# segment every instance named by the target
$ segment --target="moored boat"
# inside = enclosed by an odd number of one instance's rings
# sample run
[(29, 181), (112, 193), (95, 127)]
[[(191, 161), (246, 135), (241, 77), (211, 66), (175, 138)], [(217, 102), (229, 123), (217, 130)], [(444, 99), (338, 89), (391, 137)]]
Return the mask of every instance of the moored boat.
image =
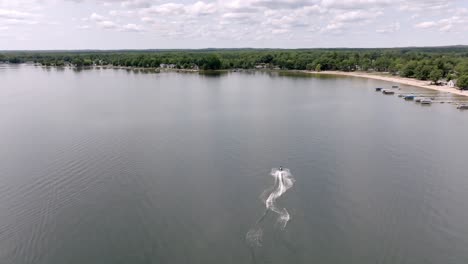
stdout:
[(424, 99), (419, 97), (417, 98), (416, 98), (413, 100), (417, 103), (419, 103)]
[(393, 95), (395, 92), (391, 90), (385, 89), (381, 91), (383, 92), (381, 93), (388, 95)]
[(393, 85), (392, 88), (399, 88), (399, 86), (397, 85)]
[(459, 104), (457, 107), (457, 109), (463, 110), (467, 110), (468, 109), (468, 105), (466, 104)]
[(424, 98), (426, 99), (423, 99), (420, 101), (421, 105), (428, 105), (432, 104), (432, 100), (428, 98)]
[(407, 95), (403, 98), (406, 100), (414, 100), (415, 96), (415, 95), (410, 94), (408, 95)]
[(377, 87), (376, 86), (375, 91), (381, 91), (383, 89), (381, 87)]

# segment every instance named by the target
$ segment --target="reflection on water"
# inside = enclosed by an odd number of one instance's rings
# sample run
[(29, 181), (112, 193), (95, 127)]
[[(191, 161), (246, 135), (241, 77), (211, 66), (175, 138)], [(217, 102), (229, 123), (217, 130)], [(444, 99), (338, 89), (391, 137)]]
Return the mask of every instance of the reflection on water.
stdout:
[(216, 71), (207, 70), (203, 71), (199, 71), (198, 74), (202, 76), (209, 77), (219, 77), (225, 75), (226, 75), (230, 72), (228, 71), (222, 70)]
[[(0, 263), (76, 264), (89, 263), (285, 263), (466, 263), (468, 259), (468, 204), (468, 184), (466, 158), (468, 126), (465, 113), (448, 104), (437, 104), (427, 107), (373, 91), (376, 86), (388, 87), (389, 83), (358, 78), (315, 77), (279, 72), (227, 72), (217, 75), (183, 74), (179, 73), (139, 74), (121, 69), (72, 70), (0, 64), (1, 90), (0, 107)], [(253, 247), (246, 243), (246, 236), (254, 221), (263, 215), (266, 206), (259, 194), (276, 182), (269, 174), (271, 168), (282, 165), (290, 168), (297, 182), (274, 203), (277, 209), (286, 208), (291, 220), (283, 230), (277, 226), (277, 214), (267, 215), (262, 222), (262, 231), (249, 233), (262, 245)], [(430, 93), (426, 90), (402, 86), (402, 92)]]

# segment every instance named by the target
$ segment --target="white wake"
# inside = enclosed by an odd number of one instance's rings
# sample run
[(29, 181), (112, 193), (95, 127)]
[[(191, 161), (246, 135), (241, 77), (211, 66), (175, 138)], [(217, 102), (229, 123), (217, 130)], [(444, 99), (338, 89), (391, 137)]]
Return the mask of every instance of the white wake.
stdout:
[(246, 237), (247, 242), (253, 246), (261, 246), (263, 231), (260, 225), (263, 220), (268, 212), (271, 211), (278, 214), (277, 222), (282, 230), (284, 229), (291, 218), (286, 208), (279, 208), (276, 204), (276, 200), (283, 195), (286, 191), (292, 187), (295, 181), (290, 172), (289, 169), (279, 169), (273, 168), (270, 174), (275, 178), (273, 188), (266, 191), (263, 196), (263, 202), (265, 203), (266, 209), (264, 214), (257, 222), (255, 227), (251, 229), (247, 232)]

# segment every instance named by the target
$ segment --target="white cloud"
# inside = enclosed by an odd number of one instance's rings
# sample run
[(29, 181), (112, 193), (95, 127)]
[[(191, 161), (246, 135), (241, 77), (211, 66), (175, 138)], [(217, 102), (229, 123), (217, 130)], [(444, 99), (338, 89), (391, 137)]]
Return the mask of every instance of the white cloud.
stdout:
[(146, 8), (151, 6), (152, 2), (153, 1), (145, 0), (131, 0), (127, 1), (123, 1), (121, 4), (122, 7), (127, 8)]
[(340, 9), (355, 9), (376, 8), (382, 8), (393, 4), (399, 1), (385, 0), (323, 0), (322, 5), (327, 8)]
[(341, 22), (337, 22), (336, 21), (329, 23), (326, 27), (321, 30), (321, 32), (326, 32), (339, 33), (344, 29), (345, 25), (345, 24)]
[(220, 23), (225, 25), (234, 24), (257, 24), (260, 22), (257, 20), (259, 17), (252, 13), (226, 13), (221, 16), (221, 20)]
[(12, 19), (23, 20), (33, 18), (37, 16), (37, 15), (30, 13), (18, 11), (16, 10), (0, 9), (0, 18), (8, 19)]
[(416, 28), (429, 28), (434, 27), (438, 24), (436, 22), (432, 21), (425, 21), (427, 22), (422, 22), (415, 25)]
[(368, 22), (383, 14), (382, 12), (376, 12), (357, 10), (359, 11), (350, 11), (342, 13), (339, 13), (334, 19), (335, 21), (342, 22)]
[(130, 10), (111, 10), (110, 12), (109, 10), (109, 15), (115, 17), (132, 17), (136, 15), (136, 13), (134, 11)]
[(103, 21), (105, 18), (103, 16), (96, 13), (93, 13), (89, 18), (89, 20), (94, 21)]
[(152, 6), (148, 8), (142, 9), (141, 13), (148, 15), (150, 14), (155, 15), (168, 16), (172, 16), (172, 17), (185, 15), (192, 16), (202, 16), (206, 15), (213, 14), (218, 11), (214, 3), (207, 3), (200, 1), (192, 4), (186, 4), (186, 5), (178, 3), (166, 3)]
[(432, 10), (439, 10), (448, 8), (455, 1), (451, 0), (415, 0), (411, 1), (402, 1), (400, 8), (402, 10), (409, 11), (422, 12), (426, 12)]
[(279, 34), (283, 34), (288, 33), (291, 31), (287, 29), (274, 29), (273, 28), (272, 33), (276, 35)]
[[(89, 21), (94, 22), (97, 27), (101, 29), (112, 30), (126, 32), (141, 32), (143, 31), (143, 27), (134, 23), (122, 24), (113, 21), (106, 17), (96, 13), (92, 13), (89, 18), (85, 18), (81, 20), (85, 21)], [(88, 25), (82, 25), (77, 27), (79, 29), (89, 29), (92, 27)], [(122, 14), (119, 13), (115, 13), (117, 12), (109, 11), (110, 15), (117, 16)]]
[(375, 8), (379, 9), (391, 7), (397, 7), (401, 10), (410, 11), (417, 11), (417, 12), (429, 10), (438, 10), (446, 8), (453, 4), (454, 0), (322, 0), (322, 5), (327, 8), (334, 9), (364, 9)]
[(315, 4), (319, 1), (311, 0), (258, 0), (256, 1), (252, 1), (254, 5), (271, 9), (293, 9), (311, 5)]
[(331, 32), (338, 33), (342, 31), (343, 29), (354, 26), (367, 24), (371, 22), (384, 13), (377, 10), (377, 12), (370, 11), (356, 10), (352, 10), (354, 11), (339, 12), (335, 14), (334, 18), (330, 21), (326, 27), (322, 29), (322, 32)]
[[(247, 35), (255, 35), (246, 30), (253, 27), (257, 30), (274, 34), (283, 34), (304, 31), (308, 32), (337, 33), (356, 29), (360, 26), (375, 22), (380, 17), (389, 12), (412, 8), (422, 5), (433, 7), (443, 5), (452, 0), (414, 0), (409, 4), (402, 0), (238, 0), (226, 1), (222, 0), (210, 1), (179, 2), (175, 0), (106, 0), (121, 7), (108, 11), (110, 19), (95, 13), (88, 19), (97, 23), (97, 27), (124, 31), (124, 25), (128, 25), (126, 31), (142, 31), (142, 26), (134, 27), (139, 23), (144, 23), (149, 27), (146, 31), (152, 31), (158, 34), (182, 37), (211, 35), (209, 37), (218, 38), (225, 37), (228, 25), (235, 28), (231, 34), (236, 34), (243, 37)], [(400, 23), (376, 23), (375, 33), (390, 33), (398, 31), (401, 27)], [(442, 30), (450, 30), (452, 26), (444, 25)], [(221, 30), (218, 26), (224, 27)]]
[(238, 19), (251, 18), (251, 14), (249, 13), (226, 13), (222, 15), (222, 18), (229, 19)]
[(261, 11), (266, 9), (271, 10), (293, 9), (297, 9), (315, 5), (321, 1), (319, 0), (235, 0), (231, 1), (218, 1), (219, 5), (221, 6), (229, 12), (252, 13)]
[(400, 30), (401, 26), (399, 22), (395, 22), (395, 23), (389, 25), (378, 29), (375, 31), (378, 33), (392, 33), (396, 32)]
[(2, 9), (0, 5), (0, 25), (35, 25), (39, 23), (38, 19), (40, 18), (40, 15), (33, 13), (20, 11), (12, 9)]
[(104, 20), (100, 21), (96, 23), (100, 28), (109, 29), (117, 29), (118, 27), (118, 26), (115, 22), (107, 20)]
[(82, 30), (84, 30), (92, 28), (88, 25), (80, 25), (75, 28)]
[[(118, 35), (124, 32), (146, 32), (138, 36), (155, 46), (169, 42), (173, 47), (204, 43), (210, 46), (230, 46), (236, 44), (242, 46), (255, 46), (262, 41), (262, 45), (281, 47), (318, 45), (322, 46), (373, 45), (377, 43), (381, 46), (389, 45), (378, 34), (399, 32), (392, 35), (398, 43), (412, 44), (424, 41), (417, 32), (431, 31), (435, 34), (452, 34), (450, 38), (433, 37), (426, 40), (428, 45), (436, 45), (444, 40), (448, 43), (452, 40), (464, 44), (468, 30), (468, 3), (463, 0), (14, 0), (0, 0), (0, 27), (3, 35), (13, 36), (33, 31), (31, 25), (40, 30), (33, 34), (38, 41), (46, 42), (50, 37), (39, 36), (39, 32), (45, 32), (49, 25), (54, 24), (62, 33), (67, 28), (86, 30), (86, 32), (77, 31), (76, 37), (86, 34), (90, 38), (98, 38), (96, 32), (108, 31)], [(108, 39), (101, 39), (111, 46), (120, 45)], [(87, 16), (81, 19), (75, 17), (83, 15)], [(59, 39), (53, 43), (62, 43)], [(121, 43), (133, 43), (125, 40)], [(10, 42), (15, 42), (13, 37)]]
[(0, 9), (5, 9), (16, 10), (22, 12), (37, 12), (43, 9), (43, 5), (45, 4), (45, 0), (0, 0)]
[(253, 1), (239, 0), (235, 0), (231, 1), (220, 1), (218, 5), (222, 6), (225, 11), (225, 12), (229, 12), (236, 13), (234, 12), (247, 13), (255, 13), (261, 11), (258, 7), (253, 5)]
[(33, 20), (15, 19), (6, 19), (1, 21), (1, 23), (5, 25), (35, 25), (39, 23), (38, 21)]
[(185, 6), (182, 4), (170, 3), (166, 3), (164, 4), (158, 5), (150, 7), (151, 8), (144, 9), (143, 13), (148, 14), (155, 14), (169, 16), (173, 16), (180, 15), (185, 13)]
[(216, 5), (213, 3), (207, 3), (200, 1), (199, 1), (195, 3), (186, 7), (186, 12), (192, 15), (198, 16), (201, 15), (207, 15), (215, 13), (217, 10)]
[(422, 29), (436, 29), (442, 32), (445, 32), (457, 30), (462, 30), (468, 26), (468, 17), (466, 16), (460, 16), (456, 15), (451, 17), (434, 21), (427, 21), (418, 23), (414, 25), (415, 28)]
[(445, 32), (452, 30), (453, 26), (453, 24), (447, 24), (441, 27), (440, 28), (439, 30)]
[(121, 32), (122, 31), (137, 32), (141, 32), (143, 31), (143, 27), (141, 25), (131, 24), (127, 24), (120, 27)]
[(142, 17), (141, 20), (142, 21), (146, 23), (155, 23), (156, 21), (154, 18), (150, 17)]

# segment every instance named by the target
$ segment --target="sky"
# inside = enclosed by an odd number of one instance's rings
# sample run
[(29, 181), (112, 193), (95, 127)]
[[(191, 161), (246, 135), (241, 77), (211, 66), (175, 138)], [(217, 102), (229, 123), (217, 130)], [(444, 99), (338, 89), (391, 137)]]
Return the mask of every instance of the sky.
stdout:
[(258, 48), (320, 48), (343, 47), (396, 47), (419, 46), (468, 45), (468, 0), (234, 0), (230, 1), (154, 0), (0, 0), (0, 50), (109, 49), (138, 49), (237, 48), (247, 47)]

